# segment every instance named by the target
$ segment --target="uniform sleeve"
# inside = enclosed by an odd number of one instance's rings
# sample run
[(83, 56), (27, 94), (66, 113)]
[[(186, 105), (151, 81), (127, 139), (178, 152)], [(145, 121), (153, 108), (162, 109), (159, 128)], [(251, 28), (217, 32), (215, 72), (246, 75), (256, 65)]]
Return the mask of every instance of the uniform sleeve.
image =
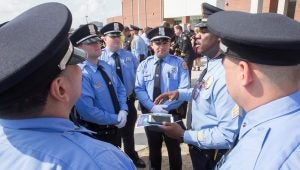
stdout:
[(241, 116), (238, 114), (234, 116), (232, 112), (235, 107), (237, 107), (233, 100), (228, 93), (225, 83), (225, 77), (220, 78), (216, 84), (215, 89), (212, 95), (211, 101), (214, 108), (215, 108), (216, 118), (218, 122), (218, 125), (211, 127), (213, 128), (208, 128), (202, 129), (198, 131), (185, 131), (184, 136), (184, 141), (189, 144), (193, 144), (201, 148), (210, 149), (226, 149), (230, 148), (233, 144), (238, 133), (239, 127), (241, 123)]
[(144, 107), (145, 107), (149, 110), (151, 110), (151, 109), (154, 105), (153, 101), (150, 98), (147, 92), (145, 82), (144, 84), (143, 73), (144, 62), (142, 62), (138, 67), (136, 76), (135, 87), (135, 92), (138, 99), (140, 103), (142, 103)]
[(87, 121), (99, 124), (116, 124), (118, 123), (116, 114), (112, 114), (98, 108), (94, 105), (95, 100), (96, 101), (93, 88), (92, 85), (93, 84), (91, 80), (88, 76), (84, 75), (82, 77), (82, 92), (81, 96), (77, 102), (76, 104), (76, 108), (82, 118)]

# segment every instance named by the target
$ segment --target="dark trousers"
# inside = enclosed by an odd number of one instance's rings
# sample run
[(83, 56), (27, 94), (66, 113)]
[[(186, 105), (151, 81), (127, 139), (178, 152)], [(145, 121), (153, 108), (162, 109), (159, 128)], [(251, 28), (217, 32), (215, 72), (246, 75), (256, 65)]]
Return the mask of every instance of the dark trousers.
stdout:
[(135, 125), (137, 118), (137, 111), (134, 104), (135, 100), (136, 99), (129, 99), (128, 101), (127, 99), (128, 111), (128, 115), (126, 125), (122, 128), (120, 129), (122, 140), (123, 138), (124, 149), (125, 153), (134, 161), (136, 161), (139, 157), (136, 151), (135, 150), (134, 133)]
[(121, 138), (120, 133), (118, 129), (117, 130), (116, 128), (115, 133), (111, 134), (107, 134), (103, 133), (99, 134), (99, 133), (93, 135), (93, 137), (97, 139), (111, 144), (117, 147), (121, 147)]
[(145, 131), (147, 136), (149, 148), (149, 156), (151, 169), (160, 170), (161, 168), (162, 152), (161, 154), (162, 143), (164, 139), (167, 148), (169, 159), (170, 170), (181, 170), (182, 168), (182, 163), (181, 152), (180, 143), (178, 140), (167, 137), (163, 132), (154, 131), (152, 126), (149, 127), (145, 127)]
[(192, 161), (193, 167), (194, 170), (213, 170), (216, 164), (222, 156), (227, 150), (220, 150), (216, 152), (216, 150), (214, 149), (203, 149), (203, 150), (196, 147), (192, 145), (189, 145), (189, 149), (190, 155)]

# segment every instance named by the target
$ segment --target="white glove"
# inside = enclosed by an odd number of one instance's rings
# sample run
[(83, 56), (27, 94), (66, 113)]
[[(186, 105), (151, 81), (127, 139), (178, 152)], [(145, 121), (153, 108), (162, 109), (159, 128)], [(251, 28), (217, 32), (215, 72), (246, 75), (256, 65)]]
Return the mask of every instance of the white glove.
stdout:
[(164, 109), (168, 107), (168, 105), (154, 105), (151, 110), (152, 113), (168, 113), (168, 111)]
[(127, 115), (128, 115), (127, 111), (123, 110), (120, 110), (118, 114), (118, 119), (117, 119), (119, 123), (120, 124), (114, 125), (119, 128), (123, 128), (126, 124), (127, 120)]

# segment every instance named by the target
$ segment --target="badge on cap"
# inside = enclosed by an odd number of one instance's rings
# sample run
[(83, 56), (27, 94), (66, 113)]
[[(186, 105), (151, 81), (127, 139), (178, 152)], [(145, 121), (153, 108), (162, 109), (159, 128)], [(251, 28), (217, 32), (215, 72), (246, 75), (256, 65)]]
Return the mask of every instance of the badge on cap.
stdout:
[(184, 35), (183, 40), (187, 40), (187, 37), (185, 36)]
[(237, 105), (235, 105), (231, 111), (232, 118), (235, 118), (241, 114), (241, 110), (239, 106)]
[(119, 24), (118, 23), (114, 23), (114, 31), (119, 31)]
[(88, 25), (88, 27), (91, 35), (92, 34), (96, 34), (96, 29), (95, 31), (94, 25)]
[(213, 76), (211, 76), (204, 82), (203, 87), (206, 89), (208, 89), (212, 84), (214, 80)]
[(188, 69), (188, 66), (186, 62), (184, 62), (186, 61), (182, 62), (182, 65), (183, 69), (186, 69), (184, 70)]
[(159, 35), (161, 36), (165, 36), (165, 32), (164, 27), (159, 27)]

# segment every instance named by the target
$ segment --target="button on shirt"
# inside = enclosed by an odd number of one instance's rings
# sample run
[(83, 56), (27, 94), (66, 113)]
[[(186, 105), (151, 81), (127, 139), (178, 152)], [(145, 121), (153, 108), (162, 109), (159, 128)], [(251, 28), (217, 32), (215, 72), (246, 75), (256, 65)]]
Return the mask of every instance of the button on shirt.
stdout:
[[(161, 64), (160, 77), (161, 93), (172, 91), (178, 89), (184, 89), (190, 87), (188, 70), (182, 66), (184, 61), (182, 59), (172, 55), (168, 54), (164, 59), (163, 57)], [(137, 73), (135, 87), (135, 91), (138, 99), (148, 111), (154, 106), (153, 99), (153, 91), (155, 71), (156, 66), (159, 62), (159, 58), (155, 56), (151, 56), (147, 58), (142, 62), (141, 62), (137, 70)], [(167, 101), (164, 104), (168, 105), (167, 110), (177, 109), (183, 101), (178, 101), (176, 100), (171, 102)]]
[[(95, 123), (101, 125), (113, 125), (118, 124), (117, 118), (117, 114), (114, 109), (113, 103), (111, 99), (109, 91), (105, 81), (102, 76), (99, 70), (97, 70), (97, 66), (87, 61), (80, 65), (82, 69), (82, 93), (79, 99), (76, 104), (76, 107), (79, 113), (81, 118), (86, 121)], [(121, 110), (128, 110), (128, 107), (126, 103), (126, 90), (121, 81), (118, 77), (115, 71), (112, 67), (103, 61), (100, 60), (99, 63), (104, 69), (104, 70), (109, 76), (114, 87), (115, 91), (117, 95)]]
[[(226, 149), (230, 148), (233, 144), (238, 132), (240, 124), (241, 124), (242, 116), (234, 110), (239, 109), (233, 100), (228, 93), (225, 82), (225, 75), (223, 66), (220, 59), (209, 61), (208, 65), (208, 69), (206, 74), (203, 79), (204, 83), (200, 89), (197, 89), (199, 95), (192, 100), (192, 130), (185, 131), (184, 136), (184, 142), (190, 144), (197, 146), (203, 149)], [(193, 87), (190, 89), (179, 89), (179, 96), (178, 100), (183, 100), (188, 101), (192, 96)]]
[(240, 129), (239, 141), (238, 143), (225, 159), (225, 162), (220, 169), (231, 169), (235, 170), (240, 169), (250, 170), (255, 169), (259, 170), (262, 169), (300, 169), (300, 133), (299, 129), (300, 115), (300, 90), (288, 96), (283, 97), (261, 106), (247, 113), (243, 122), (245, 122), (245, 126)]
[[(122, 68), (122, 72), (124, 83), (125, 89), (126, 87), (127, 96), (131, 95), (133, 93), (134, 89), (136, 73), (136, 71), (138, 64), (137, 58), (133, 56), (133, 54), (123, 49), (119, 49), (117, 52), (120, 58), (121, 68)], [(110, 65), (111, 65), (114, 70), (116, 70), (115, 59), (114, 61), (113, 54), (115, 53), (111, 52), (108, 48), (106, 48), (102, 50), (102, 54), (99, 58), (99, 59), (104, 61)]]
[(0, 169), (40, 169), (38, 170), (59, 169), (70, 170), (79, 169), (83, 170), (90, 169), (135, 169), (133, 162), (123, 153), (118, 149), (112, 145), (92, 138), (79, 132), (89, 132), (87, 129), (76, 127), (73, 123), (67, 119), (59, 118), (36, 118), (34, 119), (12, 120), (6, 120), (0, 119), (0, 141), (1, 145), (0, 150), (0, 161), (1, 159)]

